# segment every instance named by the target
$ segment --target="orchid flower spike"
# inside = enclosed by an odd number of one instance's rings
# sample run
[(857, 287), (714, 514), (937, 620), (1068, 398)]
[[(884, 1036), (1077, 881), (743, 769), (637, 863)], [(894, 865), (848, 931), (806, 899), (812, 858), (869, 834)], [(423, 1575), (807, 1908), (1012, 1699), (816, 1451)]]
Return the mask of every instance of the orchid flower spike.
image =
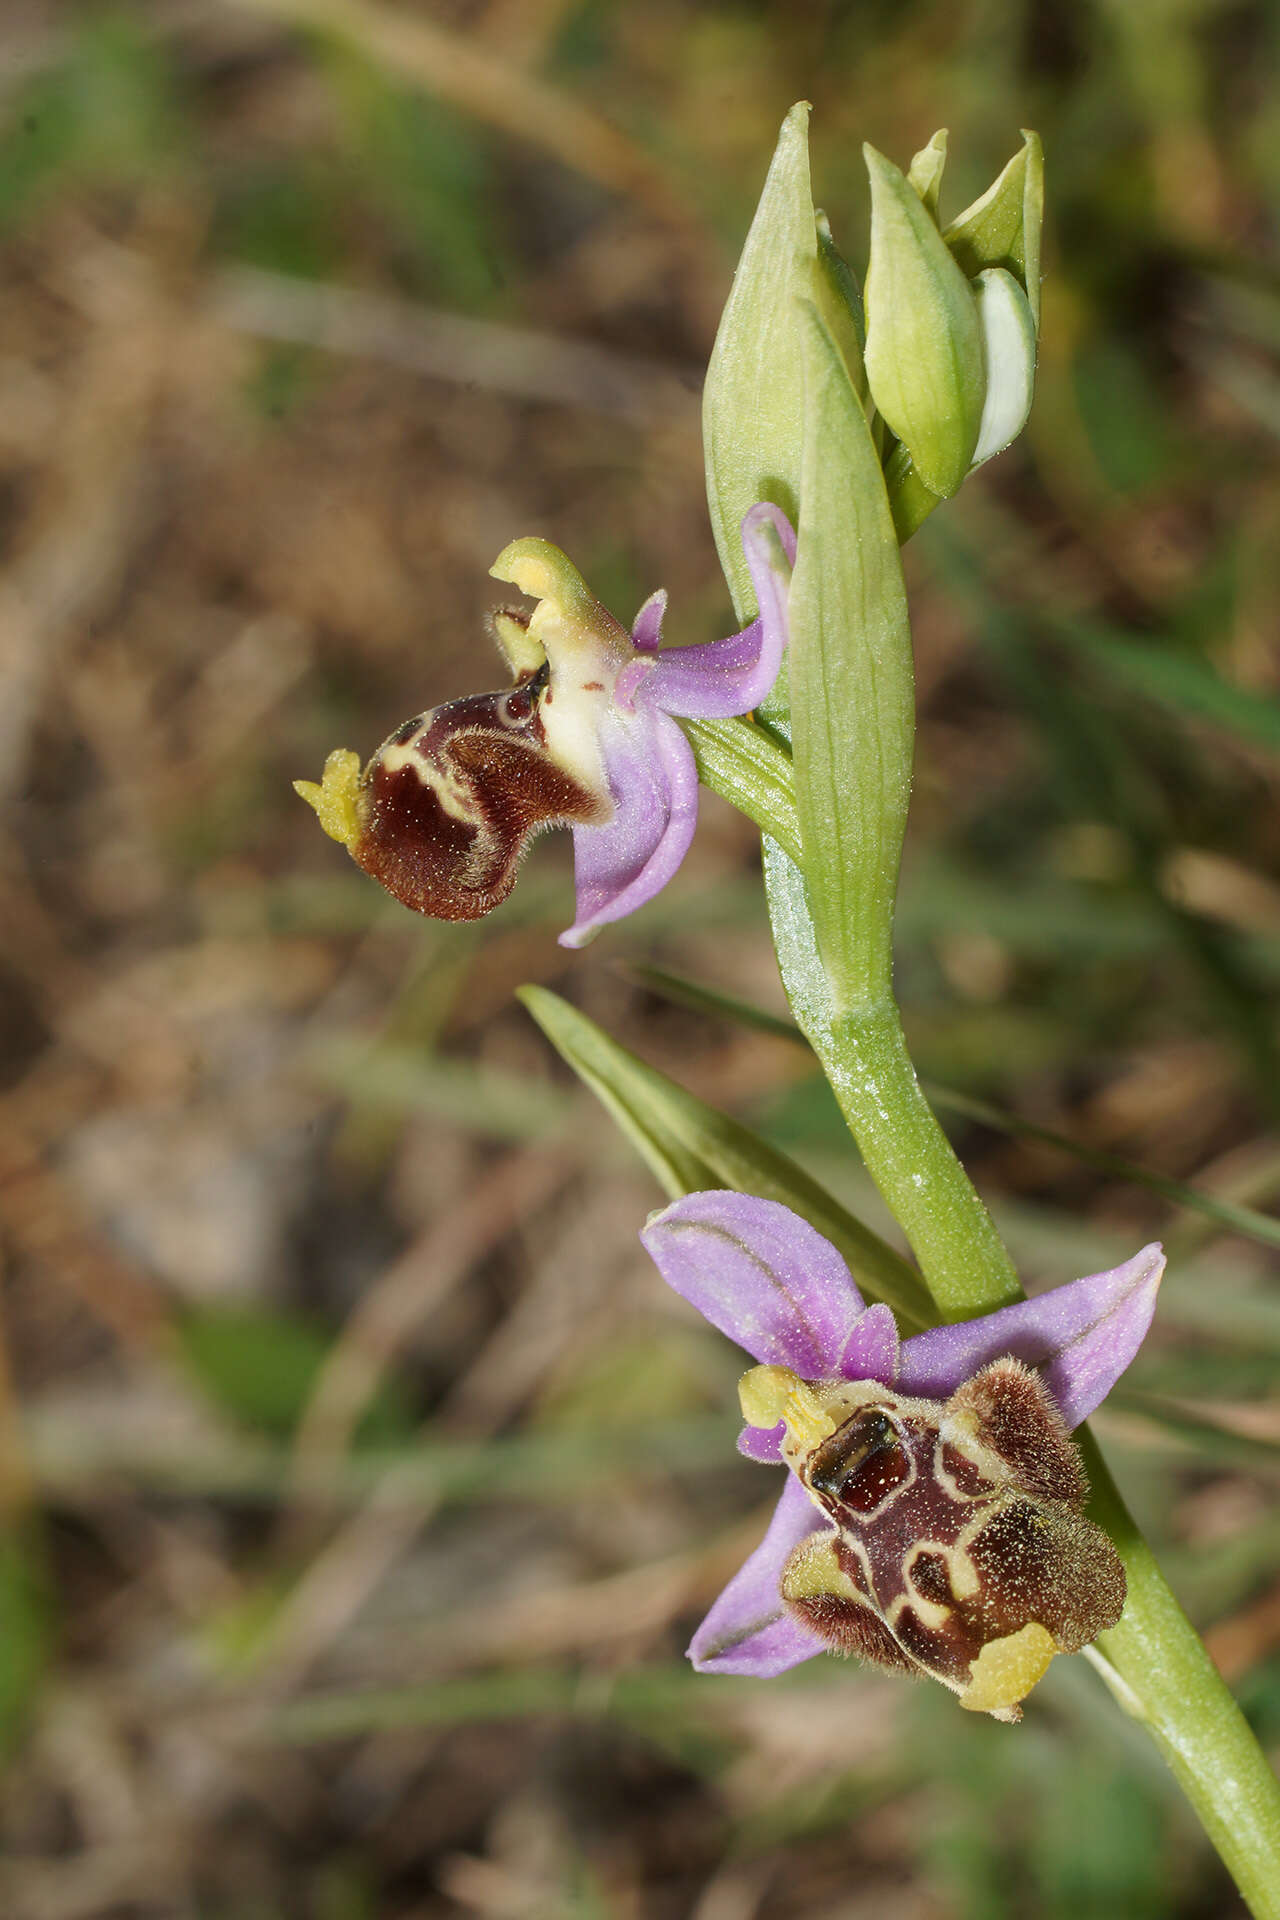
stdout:
[(932, 1329), (902, 1342), (887, 1306), (865, 1306), (841, 1256), (812, 1226), (778, 1203), (729, 1192), (692, 1193), (651, 1218), (640, 1237), (666, 1282), (760, 1363), (742, 1378), (743, 1452), (757, 1460), (786, 1462), (790, 1474), (765, 1539), (715, 1602), (688, 1649), (697, 1670), (771, 1677), (826, 1649), (855, 1654), (884, 1670), (935, 1676), (959, 1695), (960, 1704), (1010, 1722), (1057, 1652), (1074, 1652), (1117, 1622), (1126, 1598), (1125, 1574), (1109, 1538), (1082, 1513), (1088, 1489), (1071, 1431), (1097, 1406), (1133, 1358), (1150, 1324), (1165, 1257), (1151, 1244), (1125, 1263), (971, 1321)]
[(630, 633), (595, 599), (570, 561), (545, 539), (521, 538), (506, 548), (490, 571), (538, 601), (532, 612), (506, 608), (492, 615), (492, 629), (515, 679), (509, 690), (463, 698), (418, 715), (397, 728), (364, 768), (348, 749), (329, 754), (321, 783), (294, 782), (329, 834), (396, 898), (416, 911), (449, 920), (479, 919), (501, 903), (514, 884), (520, 858), (532, 835), (549, 826), (570, 825), (574, 835), (577, 913), (560, 943), (575, 948), (652, 898), (674, 874), (690, 844), (696, 820), (698, 782), (693, 752), (673, 716), (721, 718), (748, 713), (765, 697), (777, 676), (787, 635), (787, 596), (796, 536), (779, 508), (760, 502), (742, 520), (742, 541), (760, 612), (744, 631), (705, 645), (659, 650), (667, 594), (657, 591), (642, 606)]

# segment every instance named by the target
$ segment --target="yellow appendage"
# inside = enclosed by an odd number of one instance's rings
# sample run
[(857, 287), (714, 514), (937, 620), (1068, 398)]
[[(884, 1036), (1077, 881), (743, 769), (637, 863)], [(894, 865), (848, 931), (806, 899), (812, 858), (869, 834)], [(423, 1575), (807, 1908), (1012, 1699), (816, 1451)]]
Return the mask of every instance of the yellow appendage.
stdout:
[(819, 1534), (798, 1548), (786, 1564), (782, 1578), (783, 1597), (791, 1601), (818, 1600), (828, 1595), (863, 1600), (840, 1564), (836, 1553), (837, 1537), (834, 1533)]
[(991, 1712), (1017, 1705), (1044, 1675), (1057, 1650), (1054, 1641), (1045, 1628), (1036, 1623), (1030, 1623), (1019, 1631), (985, 1645), (972, 1665), (970, 1684), (959, 1696), (959, 1705), (970, 1710)]
[(361, 765), (359, 757), (353, 750), (336, 749), (327, 756), (321, 783), (299, 780), (293, 782), (294, 789), (314, 810), (325, 833), (350, 849), (359, 837), (360, 825), (357, 803), (359, 793)]
[(529, 633), (527, 624), (503, 609), (498, 609), (490, 617), (492, 631), (516, 682), (535, 674), (546, 662), (545, 648)]
[(739, 1397), (744, 1418), (752, 1427), (771, 1428), (783, 1420), (794, 1443), (806, 1451), (811, 1450), (836, 1430), (838, 1422), (828, 1413), (816, 1391), (789, 1368), (775, 1365), (761, 1365), (750, 1370), (739, 1381)]

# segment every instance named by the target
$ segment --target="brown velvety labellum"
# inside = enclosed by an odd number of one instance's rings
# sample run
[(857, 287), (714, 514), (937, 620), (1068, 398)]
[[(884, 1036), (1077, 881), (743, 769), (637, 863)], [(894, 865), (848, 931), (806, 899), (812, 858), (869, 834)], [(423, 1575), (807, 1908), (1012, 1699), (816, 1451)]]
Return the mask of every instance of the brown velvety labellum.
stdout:
[(433, 710), (399, 728), (372, 759), (361, 784), (361, 832), (352, 852), (359, 865), (410, 909), (449, 921), (483, 917), (504, 899), (513, 886), (521, 856), (531, 836), (544, 827), (598, 819), (603, 803), (549, 758), (537, 709), (544, 676), (538, 674), (514, 690), (465, 698)]
[[(796, 1467), (837, 1531), (799, 1547), (784, 1570), (782, 1589), (789, 1606), (836, 1650), (852, 1652), (882, 1668), (928, 1673), (964, 1696), (982, 1649), (1031, 1627), (1042, 1628), (1059, 1651), (1073, 1652), (1118, 1621), (1125, 1599), (1125, 1574), (1110, 1539), (1082, 1514), (1088, 1490), (1078, 1452), (1040, 1376), (1014, 1359), (995, 1360), (944, 1402), (913, 1398), (867, 1383), (850, 1391), (866, 1401)], [(1020, 1717), (1016, 1701), (994, 1710), (1004, 1720)]]

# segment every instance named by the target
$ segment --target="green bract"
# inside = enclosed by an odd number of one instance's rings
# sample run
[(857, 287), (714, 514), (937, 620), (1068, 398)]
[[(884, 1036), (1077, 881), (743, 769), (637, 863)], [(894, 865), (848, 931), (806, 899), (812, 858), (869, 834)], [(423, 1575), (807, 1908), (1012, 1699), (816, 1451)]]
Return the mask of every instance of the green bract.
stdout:
[(720, 559), (739, 617), (745, 624), (756, 612), (750, 580), (741, 553), (739, 531), (744, 514), (758, 500), (773, 500), (795, 525), (798, 508), (803, 405), (803, 371), (800, 351), (798, 299), (812, 299), (817, 240), (810, 188), (807, 137), (808, 105), (800, 102), (786, 118), (717, 333), (704, 387), (703, 428), (709, 514)]
[(796, 799), (809, 900), (835, 1007), (869, 1003), (888, 991), (891, 962), (889, 936), (910, 784), (913, 720), (913, 674), (902, 562), (871, 433), (836, 343), (812, 308), (804, 348), (805, 386), (802, 535), (792, 584), (790, 677)]
[(928, 144), (916, 153), (907, 172), (907, 181), (917, 193), (926, 209), (936, 222), (938, 215), (938, 199), (947, 156), (948, 131), (940, 128), (932, 137)]
[(1013, 274), (1025, 292), (1037, 333), (1040, 319), (1040, 249), (1044, 194), (1043, 151), (1038, 134), (1023, 130), (1024, 145), (1003, 170), (991, 187), (943, 230), (943, 240), (966, 276), (973, 280), (987, 267), (1003, 267)]

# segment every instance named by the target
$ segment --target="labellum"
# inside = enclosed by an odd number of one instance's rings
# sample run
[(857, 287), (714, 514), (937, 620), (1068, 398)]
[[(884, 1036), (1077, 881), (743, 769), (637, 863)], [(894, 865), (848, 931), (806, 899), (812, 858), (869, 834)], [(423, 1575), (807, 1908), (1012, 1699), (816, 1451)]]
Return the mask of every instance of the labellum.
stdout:
[(1022, 1717), (1019, 1703), (1058, 1652), (1074, 1652), (1117, 1622), (1124, 1605), (1126, 1577), (1111, 1541), (1082, 1514), (1088, 1490), (1078, 1450), (1040, 1377), (1020, 1361), (996, 1359), (944, 1401), (911, 1397), (875, 1381), (804, 1383), (786, 1368), (758, 1367), (742, 1381), (743, 1410), (756, 1425), (785, 1420), (782, 1455), (831, 1529), (811, 1536), (794, 1550), (781, 1571), (781, 1594), (790, 1612), (835, 1651), (851, 1653), (890, 1671), (930, 1674), (959, 1695), (961, 1705), (1010, 1722)]
[(550, 826), (594, 822), (612, 811), (607, 797), (591, 791), (548, 755), (540, 705), (547, 691), (546, 666), (515, 689), (458, 699), (420, 715), (399, 727), (375, 754), (362, 777), (356, 800), (359, 830), (349, 849), (359, 865), (412, 910), (453, 922), (484, 917), (508, 895), (515, 881), (521, 855), (533, 833)]

